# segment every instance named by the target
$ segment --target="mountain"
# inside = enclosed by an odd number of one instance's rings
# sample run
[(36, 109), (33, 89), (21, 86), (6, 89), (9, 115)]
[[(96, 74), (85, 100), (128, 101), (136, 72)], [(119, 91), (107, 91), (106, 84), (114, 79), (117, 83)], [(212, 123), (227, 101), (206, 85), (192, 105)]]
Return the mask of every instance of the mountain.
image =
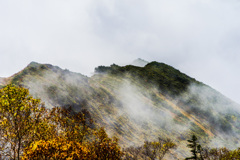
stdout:
[(136, 66), (143, 67), (149, 63), (149, 62), (146, 61), (140, 58), (139, 58), (135, 60), (130, 64)]
[(184, 157), (188, 154), (186, 146), (186, 141), (192, 134), (196, 134), (200, 139), (202, 143), (209, 146), (218, 147), (223, 146), (233, 148), (239, 146), (238, 140), (240, 137), (240, 106), (212, 88), (202, 83), (172, 67), (166, 64), (157, 62), (151, 62), (141, 67), (135, 65), (119, 66), (114, 64), (110, 66), (100, 66), (95, 69), (95, 74), (90, 77), (51, 65), (32, 62), (28, 66), (18, 73), (12, 76), (7, 82), (26, 87), (35, 98), (40, 98), (45, 104), (45, 106), (50, 108), (56, 106), (66, 107), (70, 106), (76, 111), (87, 109), (96, 123), (106, 128), (108, 134), (118, 136), (121, 146), (126, 147), (133, 145), (140, 145), (146, 140), (154, 140), (158, 137), (167, 137), (173, 139), (179, 146), (175, 152), (176, 157)]
[(4, 86), (10, 82), (11, 78), (12, 77), (6, 78), (4, 78), (0, 77), (0, 88)]
[(1, 78), (0, 76), (0, 86), (3, 86), (4, 84), (4, 78)]

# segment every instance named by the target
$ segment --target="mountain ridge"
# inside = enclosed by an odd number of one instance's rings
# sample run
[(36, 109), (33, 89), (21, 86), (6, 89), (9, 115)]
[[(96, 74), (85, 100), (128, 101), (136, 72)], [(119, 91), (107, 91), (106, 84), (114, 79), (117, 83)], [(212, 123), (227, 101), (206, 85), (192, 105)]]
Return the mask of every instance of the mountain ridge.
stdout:
[[(151, 140), (159, 136), (173, 138), (177, 143), (181, 144), (183, 140), (188, 139), (191, 134), (195, 134), (202, 138), (205, 142), (214, 146), (215, 141), (225, 146), (229, 147), (228, 143), (232, 145), (237, 146), (236, 140), (238, 136), (231, 137), (235, 134), (240, 133), (240, 116), (238, 108), (239, 106), (212, 88), (202, 83), (172, 67), (163, 63), (151, 62), (143, 67), (133, 66), (134, 65), (120, 66), (114, 64), (110, 66), (100, 66), (95, 68), (95, 74), (90, 77), (85, 76), (79, 73), (75, 73), (50, 64), (40, 64), (32, 61), (26, 68), (14, 75), (8, 83), (19, 85), (26, 87), (34, 97), (42, 99), (47, 107), (62, 106), (70, 106), (77, 111), (84, 109), (88, 109), (96, 122), (101, 126), (105, 127), (110, 135), (118, 135), (121, 146), (137, 145), (142, 144), (146, 137)], [(184, 151), (179, 152), (184, 154)]]

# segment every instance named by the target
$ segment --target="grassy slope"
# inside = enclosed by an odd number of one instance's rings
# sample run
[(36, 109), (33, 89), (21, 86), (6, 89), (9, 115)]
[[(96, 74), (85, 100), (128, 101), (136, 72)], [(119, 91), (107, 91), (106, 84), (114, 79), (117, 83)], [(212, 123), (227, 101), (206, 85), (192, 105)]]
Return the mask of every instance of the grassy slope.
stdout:
[[(190, 134), (194, 133), (201, 137), (206, 137), (206, 140), (215, 137), (224, 138), (220, 133), (231, 136), (232, 132), (239, 133), (239, 124), (240, 116), (237, 111), (227, 110), (222, 111), (218, 108), (229, 108), (235, 104), (214, 90), (177, 70), (172, 67), (162, 63), (152, 62), (144, 67), (129, 66), (121, 67), (114, 65), (107, 67), (101, 66), (96, 69), (97, 74), (89, 78), (80, 74), (61, 69), (55, 66), (32, 63), (20, 72), (12, 77), (11, 83), (27, 87), (34, 96), (42, 99), (45, 103), (47, 107), (60, 106), (71, 106), (76, 110), (85, 108), (89, 110), (94, 120), (101, 125), (106, 127), (109, 134), (119, 136), (121, 145), (126, 146), (137, 144), (141, 144), (146, 139), (153, 139), (158, 136), (169, 137), (180, 143), (181, 141), (189, 138)], [(191, 85), (197, 86), (193, 92), (188, 90)], [(202, 96), (206, 94), (205, 89), (210, 96)]]

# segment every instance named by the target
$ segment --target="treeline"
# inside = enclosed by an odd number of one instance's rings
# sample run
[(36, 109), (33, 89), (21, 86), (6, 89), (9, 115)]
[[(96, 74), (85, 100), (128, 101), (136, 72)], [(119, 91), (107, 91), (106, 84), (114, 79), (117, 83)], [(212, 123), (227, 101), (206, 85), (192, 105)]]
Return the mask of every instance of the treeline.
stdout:
[[(124, 154), (124, 159), (131, 160), (140, 160), (138, 159), (147, 160), (161, 160), (167, 158), (164, 156), (168, 153), (169, 155), (177, 146), (170, 140), (172, 139), (166, 139), (158, 138), (158, 140), (153, 142), (145, 141), (143, 145), (139, 147), (131, 147), (124, 149), (123, 148)], [(214, 148), (202, 147), (198, 140), (198, 138), (194, 135), (192, 135), (191, 139), (187, 140), (188, 143), (187, 146), (190, 150), (191, 155), (183, 159), (188, 160), (239, 160), (240, 158), (240, 148), (239, 148), (235, 150), (230, 150), (226, 148)], [(174, 156), (170, 159), (175, 158), (173, 159), (178, 159), (180, 158)]]
[(192, 135), (192, 138), (188, 140), (188, 145), (187, 145), (190, 149), (190, 151), (192, 154), (193, 155), (184, 159), (189, 160), (239, 160), (240, 158), (240, 148), (236, 150), (230, 150), (226, 148), (212, 148), (212, 149), (205, 147), (203, 148), (200, 143), (199, 145), (198, 138), (194, 135)]
[[(69, 107), (57, 107), (50, 109), (45, 108), (43, 103), (41, 103), (40, 99), (35, 99), (29, 95), (28, 89), (11, 85), (8, 85), (0, 90), (0, 159), (19, 160), (40, 160), (71, 160), (87, 159), (92, 160), (116, 160), (120, 159), (131, 160), (143, 159), (158, 160), (164, 159), (165, 155), (176, 148), (176, 144), (170, 139), (157, 138), (158, 140), (151, 142), (145, 141), (143, 145), (138, 147), (132, 147), (121, 149), (118, 143), (118, 139), (116, 137), (110, 138), (107, 134), (105, 130), (94, 123), (88, 110), (83, 110), (76, 112)], [(197, 137), (193, 135), (191, 139), (188, 140), (188, 146), (192, 154), (193, 155), (185, 159), (213, 160), (220, 159), (240, 159), (240, 149), (231, 151), (225, 148), (215, 149), (203, 148), (198, 142)]]

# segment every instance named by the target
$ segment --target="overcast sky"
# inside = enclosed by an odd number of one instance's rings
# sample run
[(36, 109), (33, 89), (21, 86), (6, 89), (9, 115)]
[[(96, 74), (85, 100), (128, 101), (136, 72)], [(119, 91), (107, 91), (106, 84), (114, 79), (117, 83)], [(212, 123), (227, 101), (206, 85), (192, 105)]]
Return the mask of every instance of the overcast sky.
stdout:
[(91, 74), (96, 66), (101, 65), (109, 65), (113, 63), (122, 64), (130, 63), (137, 58), (141, 58), (150, 61), (157, 61), (166, 63), (175, 67), (181, 71), (211, 86), (237, 102), (240, 103), (240, 96), (239, 92), (240, 86), (240, 0), (34, 0), (0, 0), (0, 77), (7, 77), (19, 71), (32, 61), (43, 63), (50, 63), (54, 65), (87, 75)]

